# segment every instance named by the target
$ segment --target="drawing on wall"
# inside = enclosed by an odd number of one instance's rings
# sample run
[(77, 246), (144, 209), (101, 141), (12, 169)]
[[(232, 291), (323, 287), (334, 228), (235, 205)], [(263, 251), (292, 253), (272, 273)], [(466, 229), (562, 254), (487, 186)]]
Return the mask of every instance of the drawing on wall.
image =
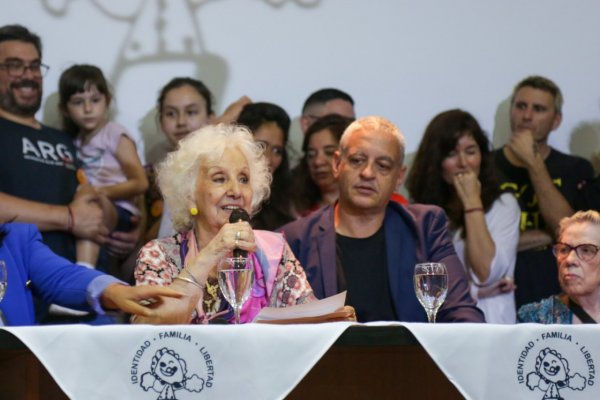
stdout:
[[(197, 16), (198, 9), (204, 5), (221, 0), (144, 0), (116, 2), (109, 0), (90, 0), (91, 4), (106, 17), (116, 22), (129, 25), (128, 32), (120, 44), (115, 44), (118, 54), (115, 65), (108, 71), (104, 71), (114, 88), (117, 101), (122, 97), (119, 93), (133, 93), (155, 99), (160, 88), (175, 76), (190, 76), (201, 80), (206, 83), (215, 97), (221, 100), (228, 77), (228, 62), (219, 55), (208, 50)], [(141, 133), (148, 161), (162, 157), (164, 139), (158, 130), (154, 109), (135, 109), (136, 104), (127, 103), (128, 111), (137, 116), (135, 124)], [(54, 17), (64, 17), (68, 14), (72, 0), (42, 0), (42, 5)], [(308, 8), (318, 5), (321, 0), (257, 0), (277, 8), (289, 3)], [(153, 79), (151, 83), (138, 82), (135, 72), (137, 68), (151, 68)], [(122, 121), (127, 127), (127, 121)]]

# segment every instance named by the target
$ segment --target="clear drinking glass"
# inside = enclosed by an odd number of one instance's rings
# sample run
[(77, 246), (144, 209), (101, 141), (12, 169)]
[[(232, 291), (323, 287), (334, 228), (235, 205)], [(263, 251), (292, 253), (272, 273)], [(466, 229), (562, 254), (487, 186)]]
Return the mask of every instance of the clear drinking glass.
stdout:
[(0, 302), (1, 302), (4, 296), (7, 286), (7, 270), (5, 262), (2, 260), (0, 260)]
[(435, 323), (436, 315), (438, 310), (445, 300), (447, 294), (448, 284), (448, 277), (446, 267), (443, 263), (420, 263), (415, 265), (414, 276), (414, 284), (416, 296), (426, 311), (429, 323)]
[(254, 266), (251, 258), (245, 257), (227, 257), (220, 261), (218, 268), (218, 278), (221, 291), (226, 299), (234, 310), (236, 324), (240, 324), (240, 312), (241, 308), (249, 296), (254, 280)]
[[(2, 260), (0, 260), (0, 302), (1, 302), (5, 294), (7, 286), (7, 268), (5, 262)], [(1, 309), (0, 310), (0, 326), (4, 326), (8, 324), (5, 317)]]

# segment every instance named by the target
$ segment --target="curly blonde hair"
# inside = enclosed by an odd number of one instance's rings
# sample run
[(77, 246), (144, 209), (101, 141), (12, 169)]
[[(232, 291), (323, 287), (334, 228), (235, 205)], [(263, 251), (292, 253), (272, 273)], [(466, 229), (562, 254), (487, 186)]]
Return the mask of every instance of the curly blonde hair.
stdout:
[(260, 204), (269, 196), (272, 177), (261, 145), (254, 141), (253, 136), (247, 128), (237, 125), (219, 124), (204, 127), (191, 133), (179, 142), (176, 150), (168, 154), (164, 161), (157, 166), (157, 174), (158, 184), (170, 212), (170, 217), (174, 227), (179, 233), (193, 228), (193, 221), (189, 211), (189, 204), (195, 204), (194, 194), (201, 165), (216, 162), (220, 159), (227, 148), (238, 148), (248, 161), (250, 185), (252, 192), (252, 214), (258, 212)]
[(562, 218), (559, 222), (559, 226), (557, 229), (557, 238), (560, 240), (566, 229), (575, 224), (588, 223), (592, 225), (600, 226), (600, 213), (595, 210), (589, 210), (585, 211), (578, 211), (571, 216)]

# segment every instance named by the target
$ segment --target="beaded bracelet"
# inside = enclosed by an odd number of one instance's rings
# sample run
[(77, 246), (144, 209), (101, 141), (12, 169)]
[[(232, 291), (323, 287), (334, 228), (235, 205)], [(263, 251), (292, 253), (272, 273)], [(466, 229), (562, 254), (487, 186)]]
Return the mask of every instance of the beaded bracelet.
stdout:
[(482, 212), (485, 210), (481, 207), (477, 207), (475, 208), (465, 209), (464, 212), (466, 214), (474, 212)]

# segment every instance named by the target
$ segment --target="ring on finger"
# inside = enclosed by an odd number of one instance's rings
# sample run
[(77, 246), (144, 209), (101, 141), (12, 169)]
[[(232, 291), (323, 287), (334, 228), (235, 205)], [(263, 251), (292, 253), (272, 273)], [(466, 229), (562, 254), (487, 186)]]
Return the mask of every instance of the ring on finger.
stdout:
[(241, 239), (241, 231), (237, 231), (235, 235), (235, 240), (238, 241)]

